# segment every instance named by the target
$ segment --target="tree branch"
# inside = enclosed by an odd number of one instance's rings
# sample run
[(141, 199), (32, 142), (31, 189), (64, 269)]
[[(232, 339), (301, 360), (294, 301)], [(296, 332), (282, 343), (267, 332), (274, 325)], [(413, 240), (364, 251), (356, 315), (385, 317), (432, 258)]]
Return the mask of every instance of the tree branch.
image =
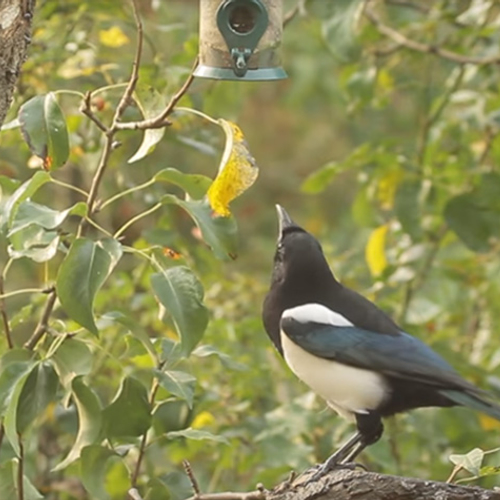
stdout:
[(4, 279), (3, 275), (0, 275), (0, 312), (2, 319), (3, 325), (8, 347), (11, 350), (14, 346), (12, 339), (9, 322), (6, 310), (4, 295), (5, 291), (4, 290)]
[(500, 63), (500, 55), (496, 56), (482, 58), (463, 55), (435, 45), (426, 44), (409, 39), (406, 36), (383, 23), (373, 10), (367, 4), (364, 10), (364, 14), (380, 33), (386, 36), (399, 45), (418, 52), (431, 54), (456, 63), (463, 64), (486, 65)]
[(41, 339), (48, 329), (48, 323), (56, 301), (57, 297), (55, 288), (52, 288), (49, 293), (49, 295), (46, 304), (39, 322), (33, 334), (30, 338), (24, 345), (25, 349), (33, 350)]
[[(395, 476), (357, 470), (340, 469), (331, 472), (319, 480), (307, 484), (307, 477), (301, 475), (293, 484), (285, 483), (279, 485), (266, 495), (266, 500), (427, 500), (435, 498), (450, 500), (500, 500), (500, 492), (493, 491), (475, 487), (468, 487), (420, 479)], [(227, 500), (214, 498), (210, 499), (205, 496), (202, 500)]]

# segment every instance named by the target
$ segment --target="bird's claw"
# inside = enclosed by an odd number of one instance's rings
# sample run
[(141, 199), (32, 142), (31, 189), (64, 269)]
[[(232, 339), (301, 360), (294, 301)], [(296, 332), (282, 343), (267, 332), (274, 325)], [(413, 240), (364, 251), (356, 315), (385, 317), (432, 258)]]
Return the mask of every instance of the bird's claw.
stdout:
[[(345, 463), (338, 463), (330, 464), (328, 463), (318, 464), (312, 467), (300, 475), (298, 479), (294, 482), (294, 486), (299, 484), (302, 486), (315, 482), (331, 471), (336, 470), (355, 470), (356, 468), (360, 468), (367, 472), (367, 469), (364, 465), (357, 462), (349, 462)], [(312, 472), (314, 473), (310, 476), (307, 475)], [(301, 478), (305, 478), (302, 482)]]

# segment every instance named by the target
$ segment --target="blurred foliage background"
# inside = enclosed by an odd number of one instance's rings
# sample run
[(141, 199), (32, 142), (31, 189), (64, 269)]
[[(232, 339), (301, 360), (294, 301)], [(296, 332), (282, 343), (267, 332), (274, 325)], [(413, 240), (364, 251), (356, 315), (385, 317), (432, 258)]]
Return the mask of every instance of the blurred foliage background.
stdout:
[[(174, 369), (184, 374), (176, 390), (166, 383), (158, 394), (137, 484), (147, 499), (184, 498), (192, 494), (181, 460), (188, 459), (204, 492), (253, 488), (258, 481), (270, 488), (294, 469), (300, 471), (324, 459), (353, 430), (294, 378), (271, 346), (260, 322), (261, 305), (268, 286), (277, 231), (274, 203), (282, 204), (296, 221), (318, 237), (339, 280), (375, 301), (408, 331), (432, 346), (470, 380), (500, 397), (500, 171), (500, 88), (500, 6), (489, 0), (443, 0), (432, 2), (321, 0), (285, 1), (285, 12), (297, 11), (285, 28), (282, 53), (289, 79), (265, 84), (195, 80), (181, 104), (238, 123), (260, 168), (259, 180), (231, 206), (239, 228), (238, 259), (220, 262), (201, 240), (189, 217), (178, 207), (166, 207), (132, 225), (124, 234), (124, 243), (139, 250), (155, 244), (174, 249), (177, 254), (164, 266), (188, 265), (203, 283), (210, 322), (201, 342), (189, 357), (180, 357)], [(110, 117), (122, 89), (113, 86), (129, 78), (137, 32), (129, 4), (110, 0), (44, 0), (37, 5), (32, 45), (7, 122), (15, 119), (21, 105), (34, 96), (54, 92), (67, 120), (71, 147), (69, 161), (53, 177), (87, 190), (102, 148), (100, 131), (79, 112), (80, 98), (62, 90), (84, 92), (106, 87), (92, 102), (100, 117)], [(80, 329), (75, 337), (82, 345), (68, 359), (82, 364), (86, 382), (116, 424), (134, 411), (111, 403), (124, 380), (136, 380), (127, 389), (141, 393), (150, 387), (153, 370), (143, 343), (105, 316), (110, 311), (126, 312), (156, 342), (154, 347), (168, 353), (176, 333), (160, 319), (148, 279), (148, 263), (139, 263), (126, 253), (95, 299), (99, 339)], [(78, 425), (77, 411), (63, 383), (41, 408), (24, 435), (24, 474), (45, 499), (94, 499), (89, 491), (101, 491), (104, 498), (124, 498), (139, 455), (141, 436), (106, 438), (65, 469), (53, 471), (74, 443)], [(439, 410), (425, 409), (387, 421), (385, 437), (365, 452), (360, 460), (372, 470), (446, 481), (453, 468), (449, 455), (464, 454), (477, 447), (487, 451), (499, 447), (499, 423), (466, 409)], [(113, 153), (99, 193), (102, 199), (143, 183), (165, 167), (214, 178), (224, 143), (222, 131), (196, 117), (175, 112), (162, 140), (150, 154), (136, 163), (126, 163), (141, 145), (142, 131), (119, 132), (122, 146)], [(169, 98), (187, 77), (197, 52), (198, 2), (189, 0), (137, 0), (146, 35), (139, 80)], [(27, 181), (40, 166), (16, 127), (0, 133), (0, 167), (3, 208), (16, 187), (5, 179)], [(61, 253), (42, 265), (28, 258), (14, 259), (4, 284), (6, 292), (53, 282), (65, 252)], [(5, 299), (15, 345), (22, 346), (39, 320), (45, 296), (24, 294)], [(112, 208), (97, 215), (98, 223), (113, 233), (168, 189), (159, 184), (121, 199)], [(59, 211), (81, 200), (78, 193), (50, 184), (35, 195), (34, 200)], [(56, 305), (50, 334), (37, 349), (40, 358), (49, 362), (53, 338), (77, 328)], [(4, 438), (0, 452), (0, 491), (10, 492), (14, 450)], [(499, 472), (500, 452), (489, 453), (477, 471), (484, 475)], [(0, 262), (7, 262), (9, 239), (5, 228), (1, 235)], [(96, 484), (81, 486), (87, 463)], [(485, 487), (500, 483), (494, 475), (476, 481)], [(123, 120), (139, 119), (138, 108), (128, 108)], [(0, 389), (8, 391), (8, 370), (0, 373)], [(65, 230), (74, 235), (76, 226), (69, 221)], [(461, 471), (456, 479), (475, 475)], [(41, 498), (29, 490), (25, 498)]]

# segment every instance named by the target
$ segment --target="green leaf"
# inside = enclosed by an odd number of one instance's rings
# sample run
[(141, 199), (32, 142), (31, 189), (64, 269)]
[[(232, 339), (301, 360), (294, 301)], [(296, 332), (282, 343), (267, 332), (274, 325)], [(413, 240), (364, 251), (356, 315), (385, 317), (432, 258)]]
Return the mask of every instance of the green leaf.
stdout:
[(228, 217), (218, 217), (213, 215), (210, 207), (207, 201), (183, 201), (172, 195), (166, 195), (162, 198), (162, 202), (168, 204), (175, 204), (183, 208), (192, 218), (200, 230), (204, 241), (210, 246), (217, 257), (221, 259), (236, 258), (237, 254), (237, 228), (235, 219), (232, 216)]
[(249, 368), (247, 366), (235, 360), (229, 355), (219, 351), (211, 345), (206, 344), (197, 347), (192, 353), (195, 356), (202, 358), (213, 355), (217, 356), (220, 360), (223, 366), (229, 369), (239, 371), (245, 371)]
[(151, 424), (151, 410), (147, 391), (143, 384), (133, 377), (126, 376), (122, 381), (119, 391), (110, 405), (103, 410), (103, 427), (106, 438), (119, 438), (141, 436), (148, 430)]
[(455, 454), (450, 455), (449, 460), (454, 464), (461, 467), (469, 472), (474, 475), (479, 475), (480, 470), (481, 466), (484, 456), (484, 451), (479, 448), (475, 448), (468, 453), (463, 455)]
[(53, 93), (48, 94), (32, 98), (21, 107), (19, 113), (19, 118), (23, 135), (32, 153), (43, 159), (45, 170), (51, 170), (59, 168), (65, 164), (69, 156), (69, 141), (66, 121)]
[(196, 199), (204, 198), (205, 195), (213, 180), (206, 176), (197, 174), (186, 174), (174, 168), (168, 168), (160, 171), (154, 177), (155, 182), (168, 182), (178, 186), (184, 190), (191, 198)]
[(457, 235), (467, 247), (476, 252), (487, 252), (491, 247), (491, 238), (500, 235), (500, 211), (493, 206), (488, 206), (487, 201), (481, 197), (478, 193), (473, 192), (454, 197), (447, 204), (444, 212), (444, 216), (448, 225)]
[(158, 354), (147, 332), (142, 325), (130, 317), (118, 311), (113, 311), (106, 314), (105, 317), (109, 318), (125, 327), (135, 338), (139, 340), (150, 355), (156, 365), (159, 361)]
[[(18, 477), (19, 471), (19, 462), (16, 458), (3, 462), (0, 466), (0, 498), (6, 500), (12, 500), (20, 498)], [(23, 474), (23, 500), (39, 500), (44, 498), (37, 490), (26, 476)]]
[(148, 482), (145, 496), (143, 500), (171, 500), (172, 496), (168, 487), (165, 483), (158, 478), (151, 478)]
[[(144, 118), (147, 119), (158, 116), (164, 109), (166, 105), (165, 96), (152, 87), (144, 85), (138, 85), (134, 93), (134, 98)], [(156, 145), (162, 138), (165, 132), (165, 127), (145, 130), (142, 143), (137, 151), (127, 162), (132, 163), (143, 158), (154, 151)]]
[(11, 244), (7, 249), (9, 255), (12, 259), (27, 258), (39, 263), (48, 261), (56, 255), (58, 249), (60, 238), (59, 234), (54, 231), (47, 231), (42, 227), (35, 225), (31, 225), (18, 231), (10, 237)]
[(186, 428), (190, 423), (192, 419), (192, 412), (186, 402), (178, 399), (171, 398), (159, 404), (155, 409), (153, 415), (153, 425), (156, 433), (159, 435), (172, 431), (178, 431)]
[(80, 202), (65, 210), (61, 211), (54, 210), (46, 206), (35, 203), (28, 200), (20, 203), (10, 226), (9, 237), (18, 231), (25, 229), (32, 225), (40, 226), (46, 229), (54, 229), (60, 226), (66, 219), (70, 215), (77, 215), (81, 217), (85, 216), (87, 208), (86, 203)]
[(81, 238), (74, 241), (66, 257), (60, 266), (56, 282), (57, 293), (63, 309), (69, 317), (94, 334), (98, 336), (98, 330), (94, 320), (93, 303), (96, 295), (112, 269), (113, 261), (109, 253), (98, 244), (86, 238)]
[(17, 407), (17, 416), (16, 423), (18, 432), (23, 434), (28, 427), (43, 413), (51, 401), (55, 399), (58, 382), (58, 378), (51, 363), (47, 362), (41, 362), (36, 365), (30, 373), (22, 389)]
[(332, 162), (322, 167), (308, 176), (301, 186), (302, 191), (308, 194), (316, 194), (323, 191), (333, 180), (337, 175), (345, 169), (345, 165)]
[(70, 387), (71, 382), (76, 376), (85, 375), (91, 372), (93, 357), (92, 353), (87, 344), (75, 338), (70, 337), (64, 340), (52, 357), (53, 363), (62, 384), (66, 387)]
[(188, 429), (177, 431), (173, 431), (166, 434), (167, 438), (173, 439), (181, 437), (189, 439), (198, 440), (207, 440), (219, 442), (226, 444), (229, 444), (229, 441), (223, 436), (215, 435), (207, 431), (189, 428)]
[(110, 458), (119, 456), (114, 451), (106, 447), (98, 445), (90, 445), (82, 449), (80, 458), (81, 476), (82, 482), (85, 488), (90, 494), (92, 498), (103, 500), (111, 498), (105, 488), (106, 475), (108, 462)]
[(160, 385), (172, 394), (184, 400), (188, 403), (189, 408), (192, 408), (193, 402), (195, 378), (190, 374), (185, 372), (172, 370), (160, 371), (162, 370), (155, 370), (155, 374), (158, 378)]
[(5, 209), (5, 215), (8, 219), (8, 225), (10, 228), (17, 213), (18, 208), (21, 203), (34, 195), (38, 189), (51, 180), (50, 175), (46, 172), (38, 171), (28, 180), (21, 185), (8, 199)]
[(77, 376), (72, 380), (71, 387), (72, 398), (77, 410), (79, 423), (78, 432), (74, 443), (70, 451), (64, 460), (57, 465), (52, 471), (62, 470), (79, 458), (82, 450), (87, 446), (95, 443), (99, 437), (102, 419), (101, 414), (101, 406), (99, 400), (93, 390), (84, 383), (82, 376)]
[(201, 339), (208, 324), (208, 311), (203, 304), (203, 290), (202, 285), (190, 269), (184, 266), (177, 266), (151, 276), (151, 283), (155, 295), (161, 304), (171, 315), (180, 338), (183, 351), (187, 356)]
[(26, 372), (17, 379), (10, 394), (10, 398), (5, 412), (4, 423), (5, 434), (9, 441), (14, 451), (19, 458), (20, 454), (20, 450), (17, 423), (19, 400), (25, 384), (31, 372)]
[(34, 365), (33, 354), (25, 349), (15, 348), (4, 353), (0, 359), (0, 415), (4, 415), (11, 398), (14, 389), (18, 380), (22, 377), (30, 372)]

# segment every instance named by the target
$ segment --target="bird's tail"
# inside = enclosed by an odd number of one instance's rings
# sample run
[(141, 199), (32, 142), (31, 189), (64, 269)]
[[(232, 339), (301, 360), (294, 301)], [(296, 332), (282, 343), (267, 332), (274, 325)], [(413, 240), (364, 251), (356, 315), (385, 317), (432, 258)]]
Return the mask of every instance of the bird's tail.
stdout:
[(500, 405), (487, 400), (480, 395), (472, 391), (444, 390), (440, 390), (439, 392), (455, 403), (459, 405), (465, 406), (486, 414), (500, 421)]

